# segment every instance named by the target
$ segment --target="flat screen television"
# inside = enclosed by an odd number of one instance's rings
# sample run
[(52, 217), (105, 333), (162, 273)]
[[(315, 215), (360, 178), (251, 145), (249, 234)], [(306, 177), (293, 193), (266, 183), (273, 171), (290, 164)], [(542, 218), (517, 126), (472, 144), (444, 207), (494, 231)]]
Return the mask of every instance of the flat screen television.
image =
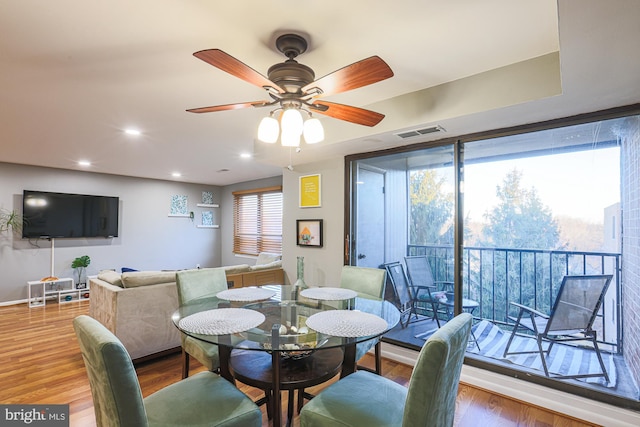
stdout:
[(40, 191), (24, 190), (23, 195), (23, 211), (24, 223), (22, 233), (22, 238), (75, 238), (98, 237), (118, 237), (119, 197), (114, 197), (47, 192)]

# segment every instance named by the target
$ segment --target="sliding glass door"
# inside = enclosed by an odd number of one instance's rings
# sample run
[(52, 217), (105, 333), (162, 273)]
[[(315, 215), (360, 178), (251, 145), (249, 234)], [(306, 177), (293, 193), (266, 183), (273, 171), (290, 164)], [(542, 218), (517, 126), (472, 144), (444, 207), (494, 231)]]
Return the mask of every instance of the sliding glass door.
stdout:
[[(469, 344), (467, 363), (621, 405), (638, 407), (638, 384), (640, 377), (638, 323), (640, 277), (637, 253), (640, 249), (640, 116), (607, 116), (547, 127), (529, 127), (526, 132), (516, 130), (493, 137), (463, 137), (456, 141), (418, 144), (390, 154), (349, 157), (351, 196), (349, 222), (350, 264), (384, 268), (400, 264), (408, 286), (425, 281), (432, 285), (430, 298), (413, 293), (415, 313), (383, 339), (398, 345), (418, 349), (430, 335), (460, 309), (474, 314), (474, 340)], [(578, 336), (586, 339), (555, 344), (549, 349), (551, 334), (541, 338), (542, 355), (534, 329), (523, 326), (534, 312), (553, 317), (554, 312), (563, 313), (554, 320), (569, 325), (575, 316), (589, 319), (588, 331), (562, 331), (563, 338)], [(611, 277), (590, 310), (561, 311), (568, 297), (573, 305), (587, 305), (585, 276)], [(392, 280), (388, 282), (387, 298), (401, 305)], [(412, 263), (423, 262), (430, 273), (411, 274)], [(455, 148), (460, 147), (459, 169), (455, 169)], [(515, 323), (521, 325), (513, 335)]]

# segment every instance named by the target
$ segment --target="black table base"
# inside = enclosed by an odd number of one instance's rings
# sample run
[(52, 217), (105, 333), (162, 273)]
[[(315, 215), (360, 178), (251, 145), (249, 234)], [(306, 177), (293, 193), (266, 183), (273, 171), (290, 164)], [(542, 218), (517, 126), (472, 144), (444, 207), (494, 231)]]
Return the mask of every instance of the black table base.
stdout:
[[(311, 394), (304, 392), (305, 388), (311, 387), (327, 381), (340, 373), (344, 356), (342, 348), (330, 348), (315, 351), (310, 355), (301, 359), (282, 359), (280, 364), (279, 383), (279, 390), (288, 390), (289, 394), (287, 414), (287, 425), (291, 425), (293, 418), (295, 391), (298, 390), (298, 398), (297, 409), (299, 413), (305, 399), (313, 398)], [(269, 419), (273, 415), (272, 411), (281, 409), (272, 407), (273, 402), (279, 402), (280, 399), (273, 399), (273, 364), (272, 355), (266, 352), (247, 350), (235, 350), (231, 351), (230, 366), (231, 373), (236, 380), (248, 385), (265, 391), (265, 397), (256, 403), (266, 403)]]

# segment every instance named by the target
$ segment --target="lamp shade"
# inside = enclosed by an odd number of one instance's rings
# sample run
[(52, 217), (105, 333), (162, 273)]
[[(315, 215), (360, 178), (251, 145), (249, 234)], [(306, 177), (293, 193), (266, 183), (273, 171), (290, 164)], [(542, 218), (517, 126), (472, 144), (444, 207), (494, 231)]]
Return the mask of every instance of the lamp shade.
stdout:
[(260, 123), (258, 130), (258, 139), (263, 142), (268, 143), (274, 143), (277, 141), (279, 133), (279, 126), (278, 122), (274, 117), (268, 116), (269, 117), (264, 117)]
[(303, 132), (304, 138), (307, 144), (314, 144), (320, 142), (324, 140), (324, 130), (320, 121), (316, 118), (310, 118), (304, 122), (304, 127)]
[(294, 133), (287, 131), (283, 126), (283, 131), (281, 137), (281, 145), (287, 147), (298, 147), (300, 144), (300, 134)]
[(297, 108), (289, 108), (284, 111), (281, 121), (282, 127), (282, 133), (287, 133), (294, 134), (300, 136), (303, 130), (303, 121), (302, 116), (300, 112)]

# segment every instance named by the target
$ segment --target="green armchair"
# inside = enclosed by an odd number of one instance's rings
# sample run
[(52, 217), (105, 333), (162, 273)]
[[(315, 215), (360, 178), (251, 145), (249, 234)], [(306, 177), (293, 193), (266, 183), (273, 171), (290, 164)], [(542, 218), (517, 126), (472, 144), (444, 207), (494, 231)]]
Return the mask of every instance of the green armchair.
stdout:
[[(176, 280), (178, 292), (178, 300), (180, 305), (184, 304), (191, 300), (210, 295), (214, 295), (219, 292), (227, 289), (226, 271), (222, 268), (208, 268), (206, 269), (183, 270), (176, 273)], [(181, 334), (182, 354), (182, 379), (188, 377), (189, 371), (190, 356), (192, 356), (210, 371), (216, 371), (219, 367), (219, 358), (218, 349), (216, 345), (195, 339), (184, 334)]]
[(408, 389), (386, 378), (366, 372), (360, 371), (350, 375), (331, 385), (321, 392), (302, 409), (300, 418), (302, 427), (308, 427), (334, 425), (347, 426), (403, 426), (407, 427), (424, 426), (433, 426), (444, 427), (453, 426), (458, 385), (465, 353), (469, 340), (472, 323), (472, 316), (466, 312), (457, 316), (435, 332), (425, 343), (419, 355), (411, 377)]
[(228, 381), (211, 372), (202, 372), (173, 384), (143, 398), (137, 376), (129, 354), (119, 340), (98, 321), (85, 315), (74, 318), (73, 324), (87, 371), (93, 398), (97, 427), (194, 426), (261, 426), (262, 420), (261, 412), (255, 403)]

